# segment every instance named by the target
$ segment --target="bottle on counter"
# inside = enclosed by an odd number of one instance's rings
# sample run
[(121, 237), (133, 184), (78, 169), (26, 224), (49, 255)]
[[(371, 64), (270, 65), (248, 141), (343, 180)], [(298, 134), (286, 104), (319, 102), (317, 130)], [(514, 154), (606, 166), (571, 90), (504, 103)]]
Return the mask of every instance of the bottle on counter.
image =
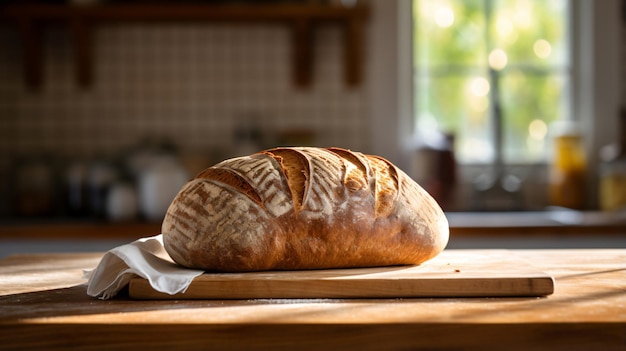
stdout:
[(49, 156), (41, 155), (34, 155), (22, 157), (17, 159), (13, 172), (12, 182), (13, 200), (13, 214), (22, 217), (34, 217), (49, 216), (55, 214), (56, 201), (55, 186), (56, 188), (55, 173), (52, 160)]
[(584, 141), (577, 124), (571, 121), (557, 122), (553, 127), (553, 156), (550, 168), (549, 193), (550, 205), (580, 210), (585, 208), (586, 204), (586, 182), (587, 162), (584, 145)]
[(67, 214), (71, 217), (82, 217), (88, 215), (90, 207), (88, 189), (88, 179), (89, 167), (87, 161), (75, 160), (68, 165), (64, 173), (65, 205)]
[(114, 222), (129, 222), (137, 219), (138, 211), (138, 204), (137, 191), (135, 185), (129, 179), (120, 179), (112, 184), (108, 192), (106, 202), (106, 208), (107, 220)]
[(608, 145), (601, 150), (601, 158), (602, 162), (600, 166), (599, 205), (601, 210), (610, 211), (626, 209), (626, 109), (620, 113), (619, 120), (619, 130), (618, 139), (615, 143)]
[(87, 177), (87, 184), (89, 204), (90, 204), (89, 211), (90, 215), (96, 218), (106, 218), (107, 210), (107, 205), (106, 205), (108, 193), (113, 183), (118, 180), (119, 174), (118, 170), (107, 158), (97, 157), (90, 164)]
[(232, 148), (232, 157), (245, 156), (259, 151), (265, 148), (265, 136), (259, 121), (260, 117), (253, 114), (239, 116), (239, 119), (233, 131)]
[[(132, 220), (138, 217), (151, 222), (157, 222), (162, 220), (170, 203), (182, 186), (188, 179), (189, 175), (182, 164), (178, 149), (174, 143), (165, 139), (147, 137), (125, 152), (121, 162), (126, 173), (114, 187), (115, 193), (109, 198), (110, 204), (109, 219), (113, 221), (125, 221)], [(122, 205), (122, 207), (117, 207), (116, 203)]]
[(138, 185), (138, 202), (139, 210), (146, 219), (153, 222), (162, 221), (171, 202), (182, 187), (187, 181), (189, 177), (176, 154), (164, 153), (156, 156), (144, 170), (140, 173)]
[(432, 196), (444, 210), (450, 210), (455, 208), (455, 195), (457, 179), (456, 162), (454, 147), (455, 136), (451, 133), (444, 133), (437, 131), (431, 131), (420, 136), (416, 143), (410, 171), (412, 178), (422, 185), (427, 192)]

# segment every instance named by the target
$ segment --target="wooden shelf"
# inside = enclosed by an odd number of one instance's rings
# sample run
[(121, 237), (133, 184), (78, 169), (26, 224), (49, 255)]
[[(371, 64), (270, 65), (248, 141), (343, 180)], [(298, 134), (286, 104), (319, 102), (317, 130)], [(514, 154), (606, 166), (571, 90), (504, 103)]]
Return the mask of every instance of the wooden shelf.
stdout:
[(344, 33), (344, 82), (351, 87), (361, 84), (363, 73), (364, 39), (364, 26), (369, 13), (368, 8), (362, 5), (351, 7), (315, 4), (210, 4), (188, 3), (156, 4), (143, 3), (139, 4), (107, 4), (84, 6), (37, 4), (14, 4), (0, 7), (0, 18), (12, 20), (19, 29), (23, 46), (25, 78), (29, 87), (38, 88), (42, 83), (42, 54), (41, 32), (43, 27), (51, 22), (65, 22), (69, 27), (75, 47), (74, 56), (77, 80), (81, 86), (86, 87), (93, 83), (92, 65), (93, 57), (91, 33), (95, 25), (111, 22), (189, 22), (266, 22), (283, 24), (289, 27), (292, 33), (292, 59), (294, 84), (301, 87), (309, 86), (312, 82), (314, 29), (319, 24), (331, 22), (340, 24)]

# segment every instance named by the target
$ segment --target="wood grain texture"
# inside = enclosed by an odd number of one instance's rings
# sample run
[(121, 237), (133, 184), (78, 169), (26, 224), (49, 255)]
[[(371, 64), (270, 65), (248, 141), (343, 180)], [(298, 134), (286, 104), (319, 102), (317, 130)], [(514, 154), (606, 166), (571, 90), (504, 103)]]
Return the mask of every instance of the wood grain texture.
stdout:
[[(265, 299), (243, 300), (133, 300), (121, 297), (113, 300), (102, 301), (87, 297), (81, 269), (93, 268), (101, 256), (97, 254), (35, 255), (14, 256), (0, 261), (0, 350), (33, 349), (58, 350), (136, 350), (143, 347), (158, 350), (369, 350), (621, 350), (626, 346), (626, 250), (622, 249), (562, 250), (516, 250), (512, 253), (555, 278), (555, 294), (541, 298), (441, 298), (389, 299)], [(458, 250), (470, 254), (477, 254), (475, 250)]]
[(451, 250), (445, 251), (434, 259), (420, 266), (402, 266), (325, 270), (289, 271), (277, 271), (227, 274), (207, 273), (195, 279), (185, 293), (171, 295), (153, 290), (146, 279), (136, 278), (130, 282), (129, 293), (131, 297), (139, 299), (244, 299), (267, 298), (386, 298), (433, 297), (484, 297), (507, 296), (545, 296), (553, 293), (554, 289), (553, 278), (535, 268), (528, 262), (517, 257), (507, 250), (471, 253)]

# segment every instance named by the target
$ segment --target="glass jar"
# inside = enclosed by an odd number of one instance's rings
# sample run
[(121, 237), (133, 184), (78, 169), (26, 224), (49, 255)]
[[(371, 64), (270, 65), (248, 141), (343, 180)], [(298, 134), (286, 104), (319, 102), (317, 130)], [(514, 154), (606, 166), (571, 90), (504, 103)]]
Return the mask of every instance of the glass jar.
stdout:
[(613, 211), (622, 209), (626, 209), (626, 159), (620, 159), (613, 162), (603, 164), (600, 171), (600, 209), (607, 211)]
[(602, 160), (600, 168), (599, 201), (600, 209), (607, 211), (622, 210), (626, 210), (626, 109), (622, 109), (619, 115), (618, 126), (618, 139), (617, 141), (602, 148), (600, 156)]
[(575, 125), (569, 122), (568, 123), (557, 126), (554, 138), (554, 152), (550, 171), (549, 196), (551, 205), (575, 209), (584, 209), (586, 202), (586, 180), (587, 164), (584, 146), (583, 139)]

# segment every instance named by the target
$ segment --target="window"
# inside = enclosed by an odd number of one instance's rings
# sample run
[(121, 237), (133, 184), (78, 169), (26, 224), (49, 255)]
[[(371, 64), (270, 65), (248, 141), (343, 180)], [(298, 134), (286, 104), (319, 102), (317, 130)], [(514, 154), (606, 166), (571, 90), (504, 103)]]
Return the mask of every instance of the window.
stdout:
[(569, 0), (413, 0), (414, 80), (416, 127), (422, 131), (436, 130), (454, 133), (457, 159), (460, 163), (486, 163), (503, 162), (509, 164), (531, 163), (544, 160), (549, 147), (548, 130), (551, 123), (557, 120), (569, 118), (571, 68), (569, 41)]

